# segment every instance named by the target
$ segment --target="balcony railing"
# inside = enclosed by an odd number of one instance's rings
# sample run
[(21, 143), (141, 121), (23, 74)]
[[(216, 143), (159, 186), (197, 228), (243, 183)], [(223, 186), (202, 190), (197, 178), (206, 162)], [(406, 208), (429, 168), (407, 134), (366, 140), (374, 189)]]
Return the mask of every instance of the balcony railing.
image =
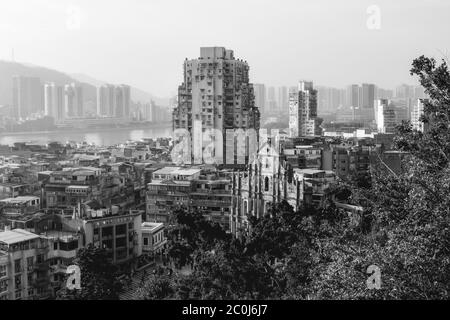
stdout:
[(231, 190), (219, 189), (205, 189), (197, 188), (193, 193), (211, 194), (231, 194)]
[(36, 247), (33, 248), (35, 249), (40, 252), (37, 253), (42, 253), (49, 249), (49, 246), (47, 242), (41, 241), (43, 242), (39, 243)]
[(34, 266), (34, 270), (39, 271), (44, 271), (49, 269), (49, 263), (47, 262), (39, 262), (41, 263), (36, 263)]
[(227, 206), (225, 207), (231, 206), (231, 198), (230, 201), (209, 200), (192, 200), (191, 205), (195, 206), (199, 206), (216, 207)]

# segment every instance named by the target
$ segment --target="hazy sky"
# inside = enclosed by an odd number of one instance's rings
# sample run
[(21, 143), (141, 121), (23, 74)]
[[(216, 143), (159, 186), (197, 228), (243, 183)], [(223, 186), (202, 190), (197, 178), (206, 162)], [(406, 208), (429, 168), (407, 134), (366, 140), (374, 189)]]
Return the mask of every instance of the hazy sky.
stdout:
[[(185, 57), (197, 58), (200, 46), (224, 46), (235, 51), (235, 56), (249, 61), (251, 82), (271, 85), (295, 85), (299, 79), (309, 79), (318, 84), (341, 87), (351, 83), (372, 82), (382, 87), (392, 87), (402, 82), (415, 83), (409, 72), (412, 59), (422, 54), (438, 57), (450, 56), (450, 1), (446, 0), (313, 0), (309, 1), (297, 0), (104, 0), (0, 0), (0, 59), (10, 59), (13, 47), (16, 61), (40, 65), (70, 73), (83, 73), (98, 79), (116, 83), (126, 83), (148, 91), (159, 96), (167, 96), (175, 93), (182, 78), (182, 64)], [(377, 13), (366, 11), (371, 4), (380, 8), (380, 29), (369, 29), (366, 21)]]

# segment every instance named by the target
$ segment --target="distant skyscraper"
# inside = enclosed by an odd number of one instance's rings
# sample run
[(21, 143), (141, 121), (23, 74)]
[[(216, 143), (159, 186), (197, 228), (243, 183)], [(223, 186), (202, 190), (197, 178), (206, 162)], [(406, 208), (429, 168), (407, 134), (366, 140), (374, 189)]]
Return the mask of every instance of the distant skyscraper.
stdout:
[(64, 100), (64, 88), (53, 83), (49, 83), (44, 85), (45, 107), (45, 114), (54, 118), (55, 122), (63, 121), (66, 117), (66, 112)]
[(306, 136), (313, 136), (320, 133), (316, 120), (317, 116), (317, 90), (313, 90), (313, 82), (300, 81), (297, 90), (290, 91), (289, 98), (289, 129), (291, 137)]
[(130, 92), (130, 87), (127, 85), (118, 85), (118, 86), (107, 84), (97, 88), (97, 114), (100, 116), (112, 117), (129, 119), (130, 115), (130, 107), (131, 103)]
[(362, 86), (358, 86), (358, 106), (361, 111), (363, 104), (363, 90)]
[(114, 116), (118, 118), (124, 118), (128, 119), (130, 115), (130, 87), (126, 85), (120, 85), (115, 87), (114, 113)]
[(395, 127), (398, 123), (397, 124), (396, 110), (395, 106), (390, 100), (386, 99), (380, 99), (375, 101), (375, 120), (377, 128), (378, 133), (395, 133)]
[(414, 98), (415, 93), (414, 86), (404, 84), (401, 85), (396, 87), (396, 93), (395, 97), (398, 98)]
[(359, 87), (357, 84), (353, 84), (347, 87), (347, 106), (356, 109), (358, 109), (360, 106), (359, 94), (360, 95)]
[(362, 97), (361, 112), (362, 120), (366, 122), (370, 122), (374, 120), (374, 112), (375, 90), (375, 85), (373, 84), (369, 84), (363, 83), (361, 89), (362, 87)]
[(318, 114), (327, 114), (334, 113), (337, 109), (337, 108), (345, 106), (345, 90), (340, 90), (340, 89), (322, 86), (317, 86), (317, 94)]
[[(249, 81), (249, 66), (246, 61), (235, 59), (233, 51), (220, 47), (201, 47), (199, 59), (185, 60), (183, 82), (178, 89), (178, 105), (173, 111), (173, 128), (178, 129), (182, 128), (188, 130), (192, 140), (193, 149), (191, 153), (194, 157), (195, 162), (201, 161), (201, 155), (204, 147), (214, 145), (212, 155), (217, 161), (227, 164), (243, 164), (248, 161), (249, 154), (253, 153), (252, 148), (257, 148), (257, 143), (251, 139), (240, 143), (235, 135), (237, 129), (254, 129), (257, 133), (259, 129), (259, 112), (255, 102), (253, 86)], [(219, 141), (218, 137), (212, 137), (202, 132), (211, 132), (214, 128), (222, 133), (223, 141)], [(246, 148), (243, 153), (240, 148)]]
[(394, 96), (393, 90), (378, 88), (376, 88), (376, 99), (392, 99)]
[(24, 119), (31, 115), (31, 114), (38, 113), (43, 111), (43, 106), (42, 85), (39, 78), (35, 77), (15, 76), (12, 78), (13, 84), (13, 111), (16, 118), (20, 118)]
[(399, 124), (403, 121), (407, 121), (410, 120), (411, 114), (413, 109), (412, 104), (412, 99), (398, 99), (394, 98), (389, 100), (390, 104), (391, 104), (396, 107), (395, 108), (396, 119), (396, 123)]
[(97, 88), (97, 114), (100, 116), (105, 116), (112, 117), (114, 114), (114, 106), (115, 88), (113, 85), (107, 84), (101, 86)]
[(253, 84), (255, 100), (255, 106), (261, 110), (265, 110), (266, 102), (266, 89), (264, 84)]
[(289, 97), (288, 90), (286, 86), (282, 86), (278, 88), (278, 97), (277, 103), (278, 107), (281, 112), (285, 112), (288, 111), (289, 107), (289, 102), (288, 104)]
[(81, 86), (77, 84), (73, 83), (69, 85), (65, 85), (64, 89), (65, 93), (65, 107), (68, 117), (81, 117), (84, 115), (83, 104), (83, 91)]
[(362, 86), (362, 108), (365, 109), (373, 109), (374, 105), (375, 95), (375, 85), (373, 84), (369, 84), (363, 83)]
[(152, 102), (143, 104), (142, 108), (144, 109), (142, 111), (143, 115), (143, 120), (151, 122), (154, 121), (153, 118), (153, 109), (154, 105), (153, 100)]
[(339, 99), (339, 104), (338, 106), (342, 108), (347, 106), (347, 93), (345, 89), (338, 89)]
[(277, 107), (276, 94), (275, 87), (268, 87), (267, 92), (267, 99), (265, 112), (277, 112), (278, 106)]
[(323, 86), (316, 86), (317, 90), (318, 94), (317, 93), (318, 98), (317, 99), (318, 109), (318, 113), (328, 113), (329, 106), (328, 97), (328, 88)]

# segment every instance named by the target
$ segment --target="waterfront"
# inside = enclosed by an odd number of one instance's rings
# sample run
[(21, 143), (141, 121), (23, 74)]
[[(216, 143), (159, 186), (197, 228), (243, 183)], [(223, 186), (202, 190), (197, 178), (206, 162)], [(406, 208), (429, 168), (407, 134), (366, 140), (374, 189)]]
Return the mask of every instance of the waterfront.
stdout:
[(102, 145), (113, 145), (126, 142), (128, 140), (139, 140), (145, 138), (150, 138), (167, 137), (171, 136), (172, 131), (170, 126), (164, 127), (140, 128), (123, 128), (85, 129), (66, 131), (29, 132), (23, 133), (0, 133), (0, 145), (12, 145), (16, 142), (30, 142), (38, 144), (47, 144), (45, 143), (56, 141), (64, 143), (68, 141), (85, 142), (101, 146)]

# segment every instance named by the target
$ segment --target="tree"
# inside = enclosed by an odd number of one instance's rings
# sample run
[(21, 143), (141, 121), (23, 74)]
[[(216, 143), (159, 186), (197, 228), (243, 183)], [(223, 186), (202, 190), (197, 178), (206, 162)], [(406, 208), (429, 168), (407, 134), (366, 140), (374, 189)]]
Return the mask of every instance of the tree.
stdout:
[(169, 257), (178, 265), (183, 266), (189, 263), (193, 263), (194, 252), (199, 249), (208, 250), (214, 246), (217, 241), (222, 241), (230, 238), (229, 237), (219, 224), (207, 221), (202, 214), (193, 210), (189, 210), (185, 208), (177, 208), (173, 214), (174, 226), (168, 230), (168, 247), (167, 252)]
[(112, 262), (108, 253), (105, 249), (97, 248), (91, 244), (84, 248), (80, 249), (77, 253), (77, 256), (74, 261), (74, 264), (80, 266), (81, 278), (81, 290), (71, 290), (64, 288), (58, 292), (58, 299), (65, 300), (114, 300), (119, 298), (119, 293), (121, 289), (120, 281), (117, 279), (118, 271), (117, 267)]
[(265, 255), (271, 261), (284, 257), (291, 247), (298, 239), (301, 236), (300, 223), (301, 216), (295, 213), (292, 208), (287, 202), (283, 201), (270, 207), (267, 214), (258, 220), (255, 216), (250, 217), (250, 227), (251, 231), (246, 240), (246, 245), (247, 253), (251, 255)]
[(169, 276), (165, 275), (152, 275), (149, 280), (147, 280), (144, 286), (138, 289), (137, 294), (138, 300), (158, 300), (167, 299), (171, 298), (175, 294), (176, 286), (174, 279)]
[[(352, 196), (353, 200), (365, 207), (365, 216), (370, 222), (368, 228), (353, 229), (346, 223), (339, 225), (329, 238), (322, 241), (321, 250), (313, 250), (318, 262), (314, 271), (310, 294), (314, 298), (384, 299), (448, 299), (450, 290), (450, 228), (449, 224), (450, 196), (449, 192), (450, 180), (449, 158), (450, 152), (450, 75), (445, 61), (437, 67), (435, 59), (421, 57), (414, 60), (411, 74), (417, 75), (429, 98), (425, 103), (424, 114), (421, 118), (427, 129), (423, 132), (415, 131), (409, 123), (404, 123), (398, 127), (395, 142), (397, 149), (410, 154), (403, 160), (403, 171), (398, 174), (383, 166), (373, 171), (370, 185), (366, 188), (354, 188)], [(370, 291), (365, 287), (366, 269), (369, 264), (374, 264), (381, 268), (382, 284), (381, 290)]]
[[(175, 249), (183, 252), (184, 248), (188, 248), (190, 258), (194, 263), (193, 273), (187, 276), (172, 277), (171, 285), (173, 289), (165, 298), (202, 299), (279, 299), (286, 289), (287, 280), (284, 274), (284, 260), (291, 252), (291, 247), (298, 243), (306, 244), (306, 233), (302, 234), (302, 215), (294, 212), (286, 201), (272, 206), (267, 216), (259, 219), (251, 219), (251, 231), (248, 238), (235, 239), (213, 232), (212, 225), (196, 213), (184, 211), (180, 211), (176, 213), (178, 224), (174, 229), (178, 232), (171, 246), (172, 254)], [(156, 296), (158, 291), (152, 283), (143, 288), (146, 296)], [(181, 246), (178, 235), (182, 235), (183, 242)], [(304, 211), (305, 215), (312, 213)]]

